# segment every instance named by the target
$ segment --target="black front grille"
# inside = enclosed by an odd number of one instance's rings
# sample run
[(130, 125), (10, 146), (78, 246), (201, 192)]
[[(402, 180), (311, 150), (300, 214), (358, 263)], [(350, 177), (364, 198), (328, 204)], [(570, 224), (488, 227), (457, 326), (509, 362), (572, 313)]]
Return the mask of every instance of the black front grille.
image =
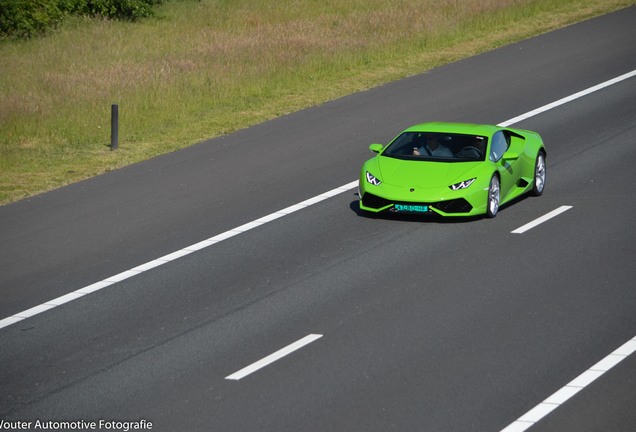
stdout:
[(446, 213), (469, 213), (472, 209), (472, 205), (466, 200), (462, 198), (450, 200), (433, 203), (432, 202), (431, 206), (437, 209)]
[(393, 203), (393, 202), (377, 196), (367, 192), (363, 195), (362, 200), (363, 205), (366, 207), (378, 209), (389, 205)]

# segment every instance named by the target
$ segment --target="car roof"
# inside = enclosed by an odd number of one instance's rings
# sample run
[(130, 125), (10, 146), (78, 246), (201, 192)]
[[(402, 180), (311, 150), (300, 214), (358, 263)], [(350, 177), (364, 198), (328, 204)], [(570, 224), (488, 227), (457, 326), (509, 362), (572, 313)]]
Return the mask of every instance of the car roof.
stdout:
[(501, 128), (497, 126), (493, 125), (476, 124), (466, 123), (438, 122), (428, 122), (411, 126), (403, 132), (441, 132), (489, 136)]

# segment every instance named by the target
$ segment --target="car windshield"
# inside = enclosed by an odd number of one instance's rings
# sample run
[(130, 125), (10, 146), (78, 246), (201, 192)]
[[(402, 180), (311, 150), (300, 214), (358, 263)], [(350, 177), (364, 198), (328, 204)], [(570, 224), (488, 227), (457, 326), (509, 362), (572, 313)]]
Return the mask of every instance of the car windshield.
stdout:
[(481, 161), (485, 160), (487, 137), (483, 136), (451, 133), (427, 132), (405, 132), (400, 135), (383, 151), (381, 155), (400, 159), (430, 161), (452, 162)]

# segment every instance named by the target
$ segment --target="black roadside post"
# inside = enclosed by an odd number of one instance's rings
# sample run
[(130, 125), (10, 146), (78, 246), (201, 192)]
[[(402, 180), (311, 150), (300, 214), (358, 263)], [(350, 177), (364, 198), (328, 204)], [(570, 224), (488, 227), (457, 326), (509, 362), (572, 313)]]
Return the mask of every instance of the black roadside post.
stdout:
[(116, 150), (118, 147), (118, 104), (112, 104), (111, 109), (111, 150)]

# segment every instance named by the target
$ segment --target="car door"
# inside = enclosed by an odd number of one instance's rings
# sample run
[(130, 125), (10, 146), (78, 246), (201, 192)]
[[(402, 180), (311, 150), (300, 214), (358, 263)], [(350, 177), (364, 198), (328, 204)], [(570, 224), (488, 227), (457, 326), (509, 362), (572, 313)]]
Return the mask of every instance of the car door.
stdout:
[(510, 137), (502, 131), (498, 131), (493, 135), (490, 150), (490, 160), (496, 164), (497, 170), (500, 176), (501, 202), (506, 201), (508, 196), (512, 190), (518, 177), (517, 168), (518, 157), (512, 159), (504, 157), (504, 155), (509, 148), (510, 144)]

